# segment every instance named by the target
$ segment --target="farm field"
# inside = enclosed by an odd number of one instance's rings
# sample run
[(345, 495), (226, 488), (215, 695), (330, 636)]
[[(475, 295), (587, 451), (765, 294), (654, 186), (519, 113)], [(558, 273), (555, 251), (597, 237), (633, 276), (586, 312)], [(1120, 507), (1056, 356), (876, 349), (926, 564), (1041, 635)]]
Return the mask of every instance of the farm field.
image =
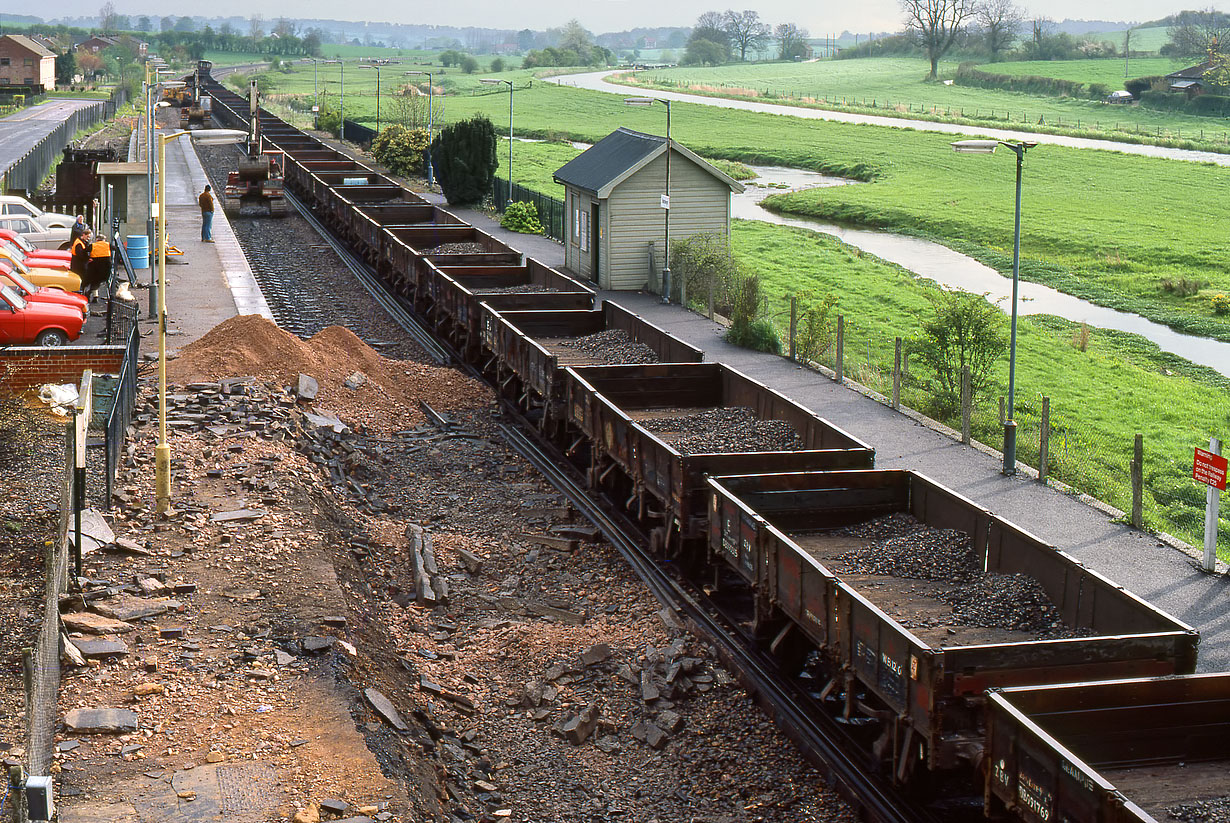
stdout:
[[(1123, 57), (1105, 59), (1060, 61), (1020, 61), (980, 64), (978, 69), (992, 73), (1019, 75), (1034, 75), (1087, 83), (1101, 83), (1114, 89), (1121, 88), (1125, 78)], [(1165, 57), (1133, 57), (1128, 62), (1129, 70), (1128, 79), (1139, 77), (1167, 74), (1192, 64), (1187, 60), (1176, 60)]]
[[(1189, 215), (1221, 213), (1229, 168), (1043, 145), (1030, 153), (1026, 164), (1022, 234), (1023, 276), (1102, 305), (1132, 311), (1187, 332), (1230, 341), (1230, 320), (1214, 316), (1209, 297), (1230, 290), (1230, 240), (1215, 221), (1187, 219)], [(972, 255), (1004, 272), (1010, 270), (1013, 198), (1010, 157), (956, 155), (949, 147), (950, 136), (912, 130), (812, 121), (680, 103), (673, 105), (673, 136), (703, 156), (810, 169), (875, 182), (774, 197), (774, 206), (784, 212), (926, 236)], [(663, 109), (624, 106), (619, 96), (555, 86), (519, 70), (497, 75), (519, 84), (514, 98), (514, 130), (519, 136), (596, 141), (620, 125), (660, 135), (665, 127)], [(449, 72), (436, 85), (445, 89), (444, 116), (449, 122), (483, 112), (502, 130), (508, 122), (508, 97), (503, 88), (480, 85), (478, 76)], [(346, 109), (351, 118), (374, 121), (374, 72), (351, 71), (347, 77)], [(297, 65), (293, 74), (276, 74), (276, 92), (312, 93), (311, 66)], [(1197, 294), (1181, 297), (1163, 289), (1181, 279), (1201, 284)], [(337, 74), (321, 72), (322, 88), (335, 93)], [(514, 160), (514, 181), (524, 181)]]
[[(1134, 29), (1132, 35), (1131, 46), (1132, 52), (1157, 52), (1169, 40), (1168, 27), (1160, 26)], [(1122, 50), (1124, 30), (1117, 31), (1093, 33), (1080, 38), (1099, 42), (1107, 41), (1115, 44), (1118, 49)]]
[[(638, 72), (631, 83), (672, 90), (719, 96), (763, 99), (770, 102), (855, 110), (876, 114), (938, 120), (1003, 125), (1104, 137), (1115, 130), (1165, 136), (1220, 143), (1223, 148), (1230, 142), (1230, 131), (1222, 119), (1144, 109), (1136, 106), (1112, 106), (1093, 99), (1067, 98), (926, 82), (927, 62), (920, 58), (895, 57), (794, 63), (735, 64), (711, 68), (684, 67)], [(1064, 75), (1041, 70), (1056, 65), (1042, 62), (982, 64), (979, 69), (993, 73), (1042, 74), (1087, 82), (1102, 82), (1112, 89), (1122, 88), (1122, 60), (1091, 60), (1062, 62)], [(1132, 77), (1154, 73), (1165, 64), (1163, 74), (1182, 65), (1162, 58), (1134, 59)], [(957, 70), (957, 61), (944, 61), (940, 67), (941, 80), (951, 78)]]

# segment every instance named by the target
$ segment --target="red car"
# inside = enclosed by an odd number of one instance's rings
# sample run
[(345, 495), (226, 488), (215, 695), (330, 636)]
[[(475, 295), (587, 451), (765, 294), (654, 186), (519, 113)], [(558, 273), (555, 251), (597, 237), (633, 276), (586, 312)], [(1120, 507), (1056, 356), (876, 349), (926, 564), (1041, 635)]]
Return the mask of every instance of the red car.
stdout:
[(12, 286), (4, 285), (0, 287), (0, 345), (20, 345), (61, 346), (79, 337), (84, 323), (83, 313), (74, 307), (55, 303), (38, 303), (26, 300)]
[(0, 285), (12, 285), (19, 295), (32, 302), (41, 303), (53, 303), (75, 307), (82, 311), (83, 316), (88, 316), (89, 297), (78, 292), (67, 292), (57, 289), (35, 285), (14, 268), (7, 268), (0, 265)]
[(55, 268), (68, 265), (71, 260), (71, 252), (38, 248), (29, 243), (25, 238), (15, 232), (5, 229), (0, 229), (0, 248), (12, 254), (19, 254), (25, 263), (32, 267)]

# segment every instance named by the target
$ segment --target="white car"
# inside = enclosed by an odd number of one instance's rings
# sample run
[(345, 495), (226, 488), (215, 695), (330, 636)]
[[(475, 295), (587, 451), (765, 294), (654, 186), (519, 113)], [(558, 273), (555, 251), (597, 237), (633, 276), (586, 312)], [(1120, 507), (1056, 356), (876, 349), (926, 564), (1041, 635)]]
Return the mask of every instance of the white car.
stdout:
[(44, 249), (56, 249), (70, 240), (71, 228), (46, 228), (38, 223), (33, 217), (13, 215), (0, 215), (0, 229), (8, 229), (23, 237), (36, 247)]
[(23, 198), (11, 195), (0, 195), (0, 217), (9, 215), (30, 217), (45, 229), (59, 228), (70, 229), (76, 218), (70, 215), (44, 211)]

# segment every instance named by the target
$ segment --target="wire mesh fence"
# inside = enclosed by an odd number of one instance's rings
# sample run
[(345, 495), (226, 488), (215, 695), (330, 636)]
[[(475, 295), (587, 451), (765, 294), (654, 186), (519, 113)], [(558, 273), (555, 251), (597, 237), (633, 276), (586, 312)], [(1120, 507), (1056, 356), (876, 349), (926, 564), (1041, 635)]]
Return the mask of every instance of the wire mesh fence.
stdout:
[(561, 201), (512, 182), (510, 194), (509, 181), (505, 178), (495, 177), (493, 188), (493, 200), (496, 211), (502, 214), (509, 202), (528, 202), (533, 204), (538, 212), (539, 219), (543, 226), (545, 235), (562, 243), (565, 238), (564, 232), (565, 204)]

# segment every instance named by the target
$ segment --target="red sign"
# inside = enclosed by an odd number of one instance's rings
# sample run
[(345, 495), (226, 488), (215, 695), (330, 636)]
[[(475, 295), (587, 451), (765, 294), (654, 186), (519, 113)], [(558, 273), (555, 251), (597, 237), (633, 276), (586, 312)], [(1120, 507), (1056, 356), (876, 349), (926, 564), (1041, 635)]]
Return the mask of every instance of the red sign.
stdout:
[(1228, 462), (1227, 458), (1213, 453), (1204, 449), (1196, 448), (1195, 453), (1193, 471), (1193, 478), (1203, 483), (1224, 491), (1227, 484), (1227, 472)]

